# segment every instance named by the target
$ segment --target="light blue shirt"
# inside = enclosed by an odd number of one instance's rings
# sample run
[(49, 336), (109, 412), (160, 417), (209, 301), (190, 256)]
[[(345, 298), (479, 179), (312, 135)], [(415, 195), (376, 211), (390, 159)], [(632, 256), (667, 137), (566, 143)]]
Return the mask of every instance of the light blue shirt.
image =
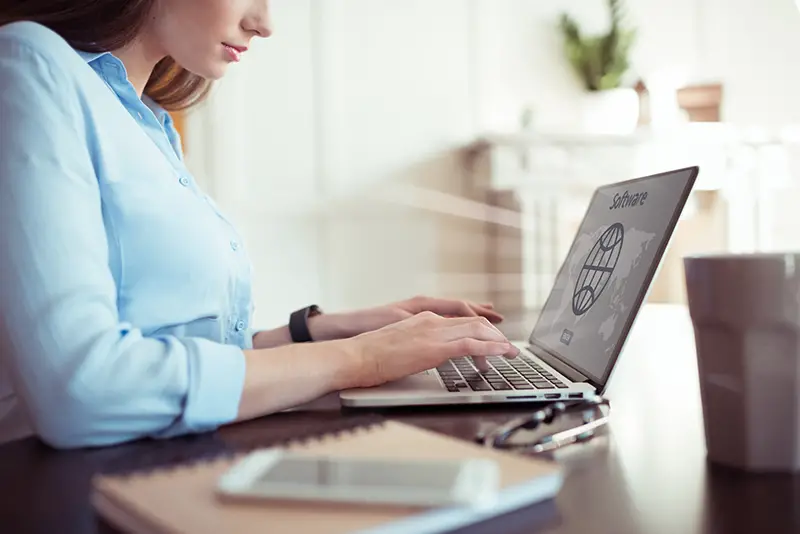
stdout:
[(111, 54), (78, 53), (55, 33), (36, 23), (18, 22), (0, 28), (0, 442), (34, 432), (56, 447), (109, 445), (142, 437), (164, 437), (211, 430), (235, 418), (243, 387), (245, 370), (243, 350), (252, 347), (251, 265), (239, 234), (198, 186), (184, 164), (179, 138), (168, 114), (147, 98), (141, 100), (127, 78), (123, 64)]

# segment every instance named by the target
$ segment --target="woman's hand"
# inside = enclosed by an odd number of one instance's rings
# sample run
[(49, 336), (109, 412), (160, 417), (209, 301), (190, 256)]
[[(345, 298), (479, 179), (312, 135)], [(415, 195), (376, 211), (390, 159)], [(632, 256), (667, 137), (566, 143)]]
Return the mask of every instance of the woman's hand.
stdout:
[(321, 315), (313, 318), (308, 322), (313, 340), (323, 341), (350, 337), (377, 330), (404, 320), (423, 312), (429, 312), (446, 317), (484, 317), (494, 324), (503, 321), (503, 316), (494, 310), (492, 304), (480, 304), (462, 300), (444, 299), (420, 296), (382, 306), (345, 313)]
[(246, 350), (246, 378), (237, 420), (249, 419), (305, 403), (331, 392), (351, 388), (375, 386), (434, 368), (452, 358), (472, 356), (479, 369), (486, 369), (486, 356), (504, 355), (513, 359), (519, 352), (486, 317), (443, 317), (431, 311), (424, 311), (374, 331), (361, 334), (351, 338), (317, 343), (288, 343), (270, 349)]
[(356, 387), (369, 387), (395, 380), (433, 368), (450, 359), (471, 355), (477, 367), (482, 370), (487, 369), (485, 357), (492, 356), (516, 357), (519, 352), (486, 317), (469, 317), (446, 318), (429, 311), (425, 311), (380, 329), (360, 335), (346, 342), (351, 343), (364, 372), (359, 374), (360, 378)]

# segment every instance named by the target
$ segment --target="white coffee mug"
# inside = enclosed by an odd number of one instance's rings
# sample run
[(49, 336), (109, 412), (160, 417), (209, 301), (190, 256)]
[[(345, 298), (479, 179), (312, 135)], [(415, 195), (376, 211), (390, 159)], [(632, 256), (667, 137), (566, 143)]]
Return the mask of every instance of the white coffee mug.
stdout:
[(684, 259), (689, 309), (694, 327), (708, 459), (713, 462), (753, 471), (800, 471), (800, 253), (767, 254), (713, 255), (691, 256)]

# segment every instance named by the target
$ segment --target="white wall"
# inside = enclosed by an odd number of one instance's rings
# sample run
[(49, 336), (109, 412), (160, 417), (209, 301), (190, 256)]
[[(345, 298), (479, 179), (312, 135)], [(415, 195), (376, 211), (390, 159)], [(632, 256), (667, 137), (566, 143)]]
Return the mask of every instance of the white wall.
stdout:
[[(413, 186), (478, 201), (482, 198), (469, 185), (463, 148), (489, 130), (516, 130), (522, 109), (533, 104), (539, 129), (562, 129), (577, 121), (578, 82), (562, 57), (555, 22), (562, 9), (570, 10), (585, 26), (601, 27), (605, 22), (601, 0), (272, 0), (276, 35), (254, 47), (244, 62), (232, 69), (207, 106), (190, 116), (187, 153), (190, 165), (246, 235), (256, 274), (257, 324), (270, 325), (283, 322), (289, 310), (313, 301), (334, 309), (376, 304), (422, 292), (482, 299), (488, 294), (482, 279), (484, 240), (479, 223), (465, 217), (435, 213), (454, 209), (453, 203), (436, 199), (425, 208), (417, 206)], [(726, 85), (724, 116), (729, 120), (773, 125), (800, 119), (800, 78), (794, 74), (796, 50), (800, 50), (800, 16), (791, 0), (629, 0), (631, 16), (641, 30), (632, 75), (646, 76), (667, 68), (684, 72), (688, 80), (720, 80)]]
[(321, 81), (324, 105), (336, 109), (327, 115), (328, 122), (322, 148), (329, 163), (325, 171), (325, 188), (329, 198), (343, 201), (343, 210), (328, 218), (323, 234), (326, 245), (325, 296), (333, 305), (358, 306), (410, 296), (418, 292), (438, 292), (437, 276), (440, 270), (437, 250), (442, 239), (440, 220), (429, 212), (381, 201), (371, 208), (349, 199), (366, 191), (389, 186), (414, 186), (450, 190), (459, 187), (464, 175), (458, 150), (472, 140), (474, 133), (471, 122), (469, 6), (462, 0), (404, 0), (400, 1), (346, 0), (325, 2), (323, 21), (325, 77)]
[(797, 57), (800, 52), (800, 13), (794, 0), (702, 0), (702, 24), (706, 30), (702, 35), (701, 47), (703, 63), (700, 75), (706, 74), (709, 78), (722, 80), (725, 86), (724, 118), (742, 124), (775, 127), (800, 122), (800, 62)]

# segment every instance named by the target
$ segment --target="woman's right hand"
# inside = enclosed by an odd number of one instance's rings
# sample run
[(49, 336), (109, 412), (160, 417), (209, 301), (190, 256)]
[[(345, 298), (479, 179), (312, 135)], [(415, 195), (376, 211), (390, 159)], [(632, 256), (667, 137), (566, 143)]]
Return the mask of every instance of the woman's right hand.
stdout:
[(486, 366), (485, 357), (503, 355), (514, 358), (519, 352), (496, 327), (483, 317), (444, 318), (430, 311), (426, 311), (379, 329), (345, 339), (312, 343), (296, 343), (268, 349), (245, 350), (245, 382), (236, 420), (241, 421), (304, 404), (332, 392), (345, 389), (375, 386), (434, 368), (450, 359), (471, 356), (479, 369)]
[(505, 356), (513, 359), (519, 352), (498, 329), (483, 317), (445, 318), (431, 312), (424, 312), (383, 328), (346, 340), (358, 354), (358, 359), (363, 365), (357, 387), (368, 387), (375, 386), (434, 368), (451, 359), (471, 355), (478, 369), (487, 370), (485, 358), (489, 356)]

